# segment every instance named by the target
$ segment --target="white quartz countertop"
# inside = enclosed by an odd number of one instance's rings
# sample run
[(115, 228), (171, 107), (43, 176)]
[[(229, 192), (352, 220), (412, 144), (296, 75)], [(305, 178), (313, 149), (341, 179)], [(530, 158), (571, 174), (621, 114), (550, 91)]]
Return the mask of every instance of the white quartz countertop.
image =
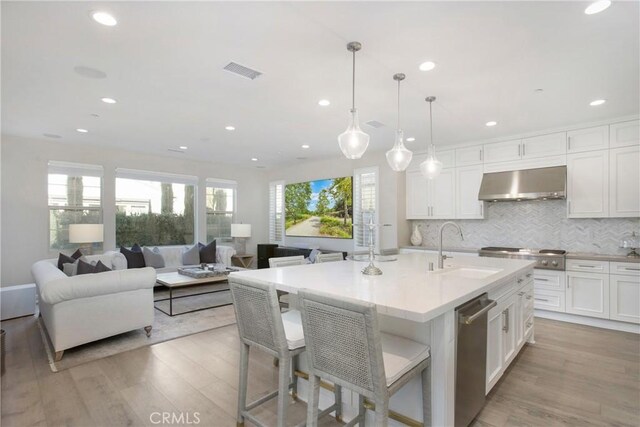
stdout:
[(397, 261), (376, 263), (384, 271), (382, 276), (365, 276), (360, 272), (368, 263), (362, 262), (346, 261), (254, 270), (230, 273), (229, 280), (240, 278), (261, 283), (272, 284), (279, 290), (295, 294), (299, 289), (306, 288), (338, 296), (376, 303), (378, 313), (419, 322), (426, 322), (493, 288), (522, 274), (533, 267), (535, 263), (530, 261), (495, 258), (484, 258), (468, 256), (461, 256), (445, 261), (445, 270), (428, 272), (427, 267), (429, 260), (437, 266), (437, 255), (423, 253), (397, 254)]

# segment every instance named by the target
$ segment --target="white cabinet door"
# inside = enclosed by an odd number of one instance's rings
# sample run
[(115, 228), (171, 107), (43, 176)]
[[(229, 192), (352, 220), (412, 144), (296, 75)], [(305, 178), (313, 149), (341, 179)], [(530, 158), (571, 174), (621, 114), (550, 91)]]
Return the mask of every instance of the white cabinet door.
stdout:
[(455, 156), (456, 166), (462, 166), (480, 164), (483, 162), (483, 151), (482, 146), (475, 146), (471, 147), (461, 148), (455, 150)]
[(640, 146), (630, 146), (632, 147), (619, 148), (610, 150), (610, 208), (609, 217), (636, 217), (640, 216)]
[(429, 183), (429, 192), (430, 198), (429, 202), (431, 209), (430, 214), (430, 218), (437, 219), (454, 219), (456, 214), (455, 207), (455, 169), (443, 169), (440, 175)]
[(534, 269), (534, 285), (535, 289), (560, 291), (564, 292), (565, 288), (565, 275), (564, 271), (559, 271), (539, 269)]
[(553, 156), (566, 154), (566, 142), (567, 136), (566, 132), (555, 133), (522, 139), (522, 151), (521, 155), (522, 159), (528, 159)]
[(428, 218), (429, 211), (428, 204), (428, 180), (422, 176), (419, 170), (417, 171), (406, 171), (406, 219), (424, 219)]
[(443, 163), (443, 168), (451, 168), (455, 166), (455, 151), (456, 150), (452, 149), (450, 150), (436, 151), (436, 155), (437, 159)]
[(609, 318), (609, 300), (610, 296), (609, 283), (609, 274), (604, 274), (588, 273), (568, 271), (567, 276), (566, 303), (566, 312), (569, 313), (587, 316), (603, 318)]
[(567, 155), (567, 205), (569, 218), (587, 218), (608, 217), (609, 213), (609, 150), (603, 150)]
[(483, 145), (484, 155), (484, 162), (488, 163), (519, 160), (521, 157), (521, 139), (513, 140)]
[(503, 323), (503, 364), (505, 368), (508, 366), (515, 357), (517, 353), (517, 345), (516, 341), (517, 329), (516, 325), (517, 315), (517, 294), (514, 294), (507, 300), (502, 313)]
[(456, 186), (456, 218), (463, 219), (480, 219), (484, 218), (484, 203), (478, 200), (479, 190), (483, 174), (483, 165), (459, 167), (456, 170), (455, 184)]
[(610, 277), (610, 319), (628, 322), (640, 323), (640, 276), (612, 275)]
[(629, 121), (610, 125), (610, 147), (612, 148), (636, 145), (640, 145), (640, 120), (632, 120), (634, 121)]
[(503, 323), (502, 306), (497, 306), (488, 312), (487, 347), (486, 383), (486, 393), (488, 393), (497, 382), (502, 374), (503, 370), (503, 351), (502, 347)]
[(572, 153), (597, 150), (605, 149), (609, 148), (609, 125), (601, 126), (571, 131), (567, 132), (567, 152)]

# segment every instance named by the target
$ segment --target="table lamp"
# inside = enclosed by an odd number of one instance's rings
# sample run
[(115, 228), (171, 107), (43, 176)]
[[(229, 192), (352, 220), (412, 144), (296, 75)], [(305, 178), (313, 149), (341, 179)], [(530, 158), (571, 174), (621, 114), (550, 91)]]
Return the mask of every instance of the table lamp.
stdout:
[(82, 250), (83, 248), (87, 255), (92, 254), (92, 244), (94, 243), (103, 242), (104, 238), (103, 228), (103, 224), (69, 224), (69, 243), (79, 243)]
[(242, 255), (246, 254), (246, 240), (251, 237), (251, 224), (231, 224), (231, 236), (234, 240), (234, 242), (238, 242), (237, 248), (238, 255)]

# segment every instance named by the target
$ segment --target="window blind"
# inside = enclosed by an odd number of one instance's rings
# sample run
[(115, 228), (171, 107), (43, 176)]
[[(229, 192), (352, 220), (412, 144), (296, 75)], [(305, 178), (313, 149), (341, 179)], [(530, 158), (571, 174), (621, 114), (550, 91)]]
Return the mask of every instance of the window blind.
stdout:
[(116, 168), (116, 178), (133, 179), (151, 181), (174, 184), (183, 184), (196, 186), (198, 183), (198, 177), (189, 175), (176, 174), (160, 172), (156, 172), (141, 170), (118, 168)]
[(103, 167), (99, 165), (93, 165), (76, 163), (57, 161), (48, 161), (48, 174), (56, 174), (74, 176), (82, 176), (103, 177)]
[(269, 186), (269, 239), (270, 243), (280, 244), (284, 243), (284, 181), (277, 181), (275, 182), (271, 182)]
[(378, 248), (380, 228), (376, 228), (371, 237), (366, 226), (372, 219), (375, 224), (379, 224), (378, 215), (378, 167), (371, 167), (354, 170), (354, 206), (353, 221), (355, 225), (354, 230), (354, 250), (359, 251), (368, 249), (370, 243), (370, 239), (373, 238), (374, 247)]

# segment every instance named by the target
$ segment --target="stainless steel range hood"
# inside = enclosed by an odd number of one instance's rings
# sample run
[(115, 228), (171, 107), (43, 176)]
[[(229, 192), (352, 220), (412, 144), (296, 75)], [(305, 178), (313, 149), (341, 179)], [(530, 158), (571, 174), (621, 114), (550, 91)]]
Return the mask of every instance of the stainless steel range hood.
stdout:
[(533, 200), (566, 199), (566, 166), (551, 167), (490, 173), (484, 173), (479, 193), (478, 199), (484, 201), (510, 201)]

